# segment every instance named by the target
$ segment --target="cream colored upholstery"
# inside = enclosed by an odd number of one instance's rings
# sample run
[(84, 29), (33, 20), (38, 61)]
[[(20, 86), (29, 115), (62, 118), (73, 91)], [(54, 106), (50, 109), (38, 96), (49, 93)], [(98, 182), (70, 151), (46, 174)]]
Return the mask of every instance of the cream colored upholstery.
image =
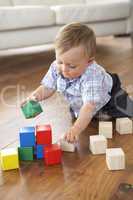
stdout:
[(54, 42), (55, 35), (61, 26), (74, 21), (80, 22), (84, 23), (93, 28), (97, 36), (101, 36), (118, 34), (133, 33), (133, 0), (0, 0), (0, 52), (8, 52), (12, 49), (18, 49), (32, 47), (36, 47), (40, 45), (44, 46)]

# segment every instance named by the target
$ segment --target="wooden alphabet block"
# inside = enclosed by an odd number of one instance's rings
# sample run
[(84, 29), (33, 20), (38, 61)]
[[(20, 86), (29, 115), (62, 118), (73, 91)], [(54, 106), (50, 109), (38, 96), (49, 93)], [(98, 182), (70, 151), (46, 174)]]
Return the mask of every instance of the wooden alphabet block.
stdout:
[(122, 149), (120, 148), (110, 148), (106, 149), (106, 162), (109, 169), (110, 170), (118, 170), (125, 169), (125, 155)]
[(131, 119), (127, 118), (117, 118), (116, 121), (116, 131), (120, 134), (132, 134), (133, 132), (133, 123)]
[(16, 148), (7, 148), (9, 149), (5, 149), (1, 150), (0, 155), (0, 162), (2, 170), (10, 170), (19, 168), (19, 162), (18, 153), (18, 149)]
[(107, 143), (107, 139), (102, 135), (92, 135), (94, 136), (90, 136), (90, 149), (93, 154), (102, 154), (106, 153)]
[(70, 152), (74, 152), (75, 150), (75, 145), (71, 143), (69, 143), (66, 141), (64, 140), (66, 139), (61, 139), (59, 143), (60, 143), (61, 150), (63, 151)]
[(99, 135), (103, 135), (107, 138), (112, 138), (113, 129), (112, 122), (109, 122), (105, 121), (107, 122), (102, 121), (100, 122), (99, 123)]

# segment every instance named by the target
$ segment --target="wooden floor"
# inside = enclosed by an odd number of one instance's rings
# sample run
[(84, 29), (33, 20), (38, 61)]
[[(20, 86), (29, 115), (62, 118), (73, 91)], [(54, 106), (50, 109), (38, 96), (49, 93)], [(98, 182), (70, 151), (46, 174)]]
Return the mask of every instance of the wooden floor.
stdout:
[[(44, 166), (43, 161), (25, 162), (21, 163), (20, 170), (15, 170), (4, 172), (0, 171), (0, 199), (7, 200), (69, 200), (133, 200), (133, 192), (128, 193), (120, 192), (119, 194), (119, 198), (117, 198), (117, 189), (120, 183), (128, 183), (133, 184), (133, 135), (129, 135), (121, 136), (114, 132), (114, 136), (113, 139), (109, 139), (109, 147), (122, 147), (126, 155), (126, 170), (120, 171), (108, 171), (105, 160), (105, 155), (95, 156), (90, 153), (89, 148), (89, 134), (97, 134), (98, 122), (93, 122), (81, 136), (76, 153), (63, 153), (62, 165), (51, 166), (49, 167)], [(43, 75), (47, 70), (49, 65), (54, 58), (54, 51), (34, 55), (16, 56), (8, 58), (0, 58), (0, 76), (1, 74), (0, 83), (0, 148), (15, 145), (18, 136), (16, 128), (23, 122), (19, 107), (19, 104), (23, 97), (28, 95), (32, 90), (38, 86)], [(120, 76), (123, 83), (123, 87), (130, 93), (133, 94), (133, 48), (131, 44), (130, 38), (120, 38), (107, 37), (103, 38), (98, 38), (97, 43), (97, 61), (105, 67), (109, 72), (117, 72)], [(18, 93), (20, 91), (19, 98), (17, 100)], [(111, 197), (115, 194), (115, 197)]]

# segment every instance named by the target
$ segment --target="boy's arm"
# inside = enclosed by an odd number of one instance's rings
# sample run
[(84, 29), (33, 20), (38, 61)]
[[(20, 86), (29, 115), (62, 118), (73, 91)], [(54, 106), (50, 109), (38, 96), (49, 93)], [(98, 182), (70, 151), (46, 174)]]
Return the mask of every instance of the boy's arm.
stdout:
[(37, 101), (41, 101), (45, 99), (46, 99), (54, 94), (55, 90), (48, 88), (47, 89), (44, 85), (40, 85), (36, 90), (32, 92), (30, 96), (24, 101), (21, 103), (21, 106), (23, 106), (27, 101), (32, 100)]
[(31, 95), (32, 96), (34, 96), (37, 101), (41, 101), (45, 99), (46, 99), (54, 94), (55, 90), (48, 88), (47, 89), (44, 85), (40, 85)]
[(95, 108), (95, 104), (93, 103), (85, 103), (87, 104), (83, 105), (81, 109), (78, 117), (74, 124), (67, 133), (66, 132), (65, 139), (69, 142), (74, 142), (78, 140), (78, 137), (81, 132), (87, 127), (91, 120), (93, 116), (93, 112)]

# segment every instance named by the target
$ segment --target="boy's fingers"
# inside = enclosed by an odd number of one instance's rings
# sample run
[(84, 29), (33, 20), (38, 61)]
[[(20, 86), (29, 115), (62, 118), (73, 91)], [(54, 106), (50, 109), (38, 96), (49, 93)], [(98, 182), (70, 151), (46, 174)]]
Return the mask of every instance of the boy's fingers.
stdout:
[(29, 100), (37, 101), (37, 97), (36, 96), (33, 96), (29, 97)]
[(24, 101), (21, 103), (21, 107), (23, 107), (27, 102), (31, 100), (36, 101), (37, 101), (37, 98), (35, 96), (31, 96), (29, 97)]
[(26, 103), (28, 101), (25, 101), (21, 103), (20, 106), (23, 107)]

